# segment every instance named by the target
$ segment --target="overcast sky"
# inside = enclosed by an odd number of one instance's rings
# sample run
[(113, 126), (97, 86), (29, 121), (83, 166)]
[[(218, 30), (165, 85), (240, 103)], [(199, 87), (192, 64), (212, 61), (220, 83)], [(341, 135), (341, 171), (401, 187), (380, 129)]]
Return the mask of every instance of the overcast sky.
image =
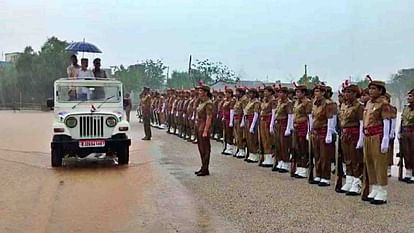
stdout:
[(0, 0), (0, 52), (22, 51), (25, 46), (30, 45), (37, 51), (48, 37), (54, 36), (67, 41), (80, 41), (84, 38), (98, 46), (104, 53), (100, 55), (104, 66), (124, 64), (129, 65), (145, 59), (162, 59), (173, 70), (186, 70), (188, 65), (188, 57), (191, 53), (195, 59), (208, 59), (223, 62), (246, 79), (289, 81), (303, 75), (304, 64), (308, 64), (310, 75), (318, 75), (332, 85), (337, 86), (340, 81), (350, 76), (361, 77), (369, 73), (375, 78), (384, 80), (399, 69), (414, 67), (414, 0), (311, 0), (257, 0), (253, 1), (233, 0), (133, 0), (70, 1), (52, 0), (39, 1), (27, 0)]

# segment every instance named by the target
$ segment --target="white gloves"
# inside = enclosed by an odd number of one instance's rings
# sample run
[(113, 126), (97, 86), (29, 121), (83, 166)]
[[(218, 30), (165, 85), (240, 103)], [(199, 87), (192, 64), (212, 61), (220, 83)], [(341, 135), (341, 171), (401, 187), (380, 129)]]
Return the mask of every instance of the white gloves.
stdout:
[(390, 120), (386, 119), (384, 119), (383, 122), (383, 136), (381, 144), (381, 153), (385, 154), (386, 153), (387, 153), (389, 148), (389, 144), (390, 138), (389, 139), (390, 127)]
[(325, 143), (328, 144), (332, 143), (332, 135), (335, 131), (332, 127), (334, 123), (333, 122), (333, 118), (329, 118), (328, 121), (328, 126), (327, 133), (325, 139)]
[(390, 139), (394, 139), (395, 137), (396, 122), (396, 118), (392, 118), (391, 121), (390, 133), (389, 137)]
[(311, 131), (312, 133), (313, 125), (313, 119), (312, 114), (308, 114), (308, 131), (306, 135), (306, 140), (308, 140), (309, 142)]
[(240, 125), (240, 126), (242, 129), (245, 125), (245, 115), (243, 115)]
[(253, 120), (250, 127), (250, 131), (249, 129), (250, 133), (254, 134), (252, 133), (254, 133), (255, 126), (257, 122), (259, 114), (256, 112), (254, 114)]
[(284, 133), (284, 136), (289, 136), (291, 135), (291, 131), (293, 128), (293, 114), (288, 114), (288, 120), (286, 129)]
[(230, 112), (230, 119), (229, 126), (230, 128), (233, 127), (234, 115), (235, 114), (234, 109), (231, 109)]
[(275, 118), (276, 109), (272, 109), (271, 121), (270, 122), (270, 127), (269, 129), (271, 134), (274, 134), (274, 130)]
[(363, 122), (364, 121), (360, 120), (359, 134), (359, 138), (357, 142), (356, 149), (361, 149), (363, 146), (364, 137), (363, 128)]
[(192, 120), (196, 119), (195, 118), (195, 113), (193, 112), (191, 119)]

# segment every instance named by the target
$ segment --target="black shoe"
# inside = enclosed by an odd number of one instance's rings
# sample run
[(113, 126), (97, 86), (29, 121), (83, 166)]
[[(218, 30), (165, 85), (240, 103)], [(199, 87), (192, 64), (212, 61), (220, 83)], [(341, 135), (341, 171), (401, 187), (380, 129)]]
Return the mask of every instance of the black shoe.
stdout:
[(202, 170), (201, 169), (199, 170), (194, 172), (195, 175), (199, 174)]
[(346, 192), (345, 196), (346, 195), (347, 196), (359, 196), (360, 194), (361, 193), (353, 192), (348, 192), (350, 191)]
[(361, 197), (361, 200), (365, 202), (370, 202), (374, 199), (373, 198), (365, 197)]
[(347, 194), (348, 192), (341, 189), (337, 189), (339, 190), (334, 190), (338, 193), (343, 193)]
[(370, 201), (371, 204), (378, 205), (386, 204), (388, 202), (385, 200), (386, 201), (382, 200), (376, 200), (374, 199)]
[(289, 171), (285, 169), (279, 169), (278, 172), (281, 173), (288, 173)]
[(210, 175), (209, 172), (210, 171), (203, 172), (205, 171), (200, 171), (202, 172), (197, 173), (197, 176), (206, 176)]
[(318, 185), (320, 187), (326, 187), (330, 186), (330, 184), (323, 182), (319, 182)]
[(294, 174), (294, 178), (300, 179), (304, 179), (308, 177), (306, 177), (300, 176), (296, 174)]
[(277, 172), (279, 172), (279, 167), (278, 169), (275, 165), (272, 169), (272, 171)]
[(308, 184), (312, 184), (319, 185), (320, 182), (318, 181), (312, 180), (308, 182), (310, 183)]
[(146, 140), (147, 141), (151, 140), (151, 138), (145, 137), (140, 140)]

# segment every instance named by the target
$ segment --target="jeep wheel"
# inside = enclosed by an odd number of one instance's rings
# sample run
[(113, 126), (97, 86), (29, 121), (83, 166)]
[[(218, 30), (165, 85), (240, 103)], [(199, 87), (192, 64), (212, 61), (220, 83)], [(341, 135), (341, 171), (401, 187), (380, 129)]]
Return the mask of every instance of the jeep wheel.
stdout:
[(123, 148), (119, 148), (117, 152), (118, 162), (119, 165), (124, 165), (129, 163), (129, 147), (121, 147)]
[(61, 149), (58, 147), (53, 147), (51, 151), (51, 163), (52, 167), (61, 167), (62, 165), (63, 155), (62, 157)]

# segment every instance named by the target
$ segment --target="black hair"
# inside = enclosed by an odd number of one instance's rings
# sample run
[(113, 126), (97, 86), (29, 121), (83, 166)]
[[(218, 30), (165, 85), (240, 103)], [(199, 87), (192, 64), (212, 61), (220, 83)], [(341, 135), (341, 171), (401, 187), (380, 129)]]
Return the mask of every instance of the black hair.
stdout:
[(94, 64), (99, 61), (101, 61), (101, 59), (99, 58), (95, 58), (93, 61)]
[(207, 93), (208, 98), (211, 99), (213, 96), (211, 92), (209, 90)]
[(250, 93), (254, 93), (254, 98), (259, 98), (260, 97), (258, 92), (256, 91), (249, 91), (249, 95)]

